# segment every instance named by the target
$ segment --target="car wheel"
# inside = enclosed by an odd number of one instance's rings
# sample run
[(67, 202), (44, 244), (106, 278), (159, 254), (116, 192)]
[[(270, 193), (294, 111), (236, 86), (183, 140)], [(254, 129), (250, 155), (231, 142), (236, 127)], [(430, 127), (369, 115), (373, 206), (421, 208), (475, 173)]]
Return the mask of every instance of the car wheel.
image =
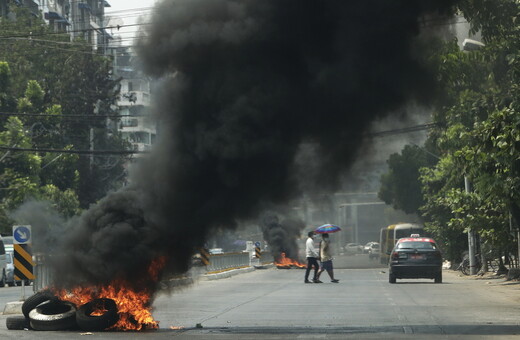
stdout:
[(18, 330), (31, 329), (30, 324), (28, 319), (23, 316), (11, 316), (6, 318), (6, 328), (10, 330)]
[(42, 291), (38, 292), (26, 299), (22, 305), (22, 311), (23, 315), (27, 318), (29, 317), (29, 313), (35, 308), (42, 303), (48, 301), (48, 300), (57, 299), (57, 297), (47, 291)]
[(439, 272), (435, 278), (434, 277), (434, 282), (437, 283), (442, 283), (442, 272)]
[(5, 287), (6, 279), (6, 277), (5, 270), (2, 271), (2, 276), (0, 282), (0, 287)]
[[(119, 319), (116, 304), (114, 300), (105, 298), (99, 298), (81, 306), (76, 313), (76, 321), (80, 329), (87, 331), (102, 331), (114, 325)], [(91, 315), (97, 311), (104, 311), (99, 315)]]
[(12, 282), (8, 282), (8, 286), (10, 287), (14, 287), (15, 286), (15, 282), (13, 280)]
[(396, 283), (396, 276), (394, 274), (390, 273), (389, 276), (389, 283)]
[(66, 301), (53, 300), (41, 304), (29, 313), (30, 324), (33, 329), (43, 331), (66, 330), (76, 328), (76, 308), (74, 304)]

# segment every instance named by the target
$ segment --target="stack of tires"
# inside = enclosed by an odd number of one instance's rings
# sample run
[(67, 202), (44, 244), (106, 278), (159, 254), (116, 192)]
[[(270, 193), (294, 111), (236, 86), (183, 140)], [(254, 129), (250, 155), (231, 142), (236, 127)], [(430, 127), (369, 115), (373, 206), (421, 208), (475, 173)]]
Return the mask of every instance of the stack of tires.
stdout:
[[(11, 316), (6, 319), (6, 325), (9, 330), (18, 330), (29, 329), (43, 331), (50, 331), (79, 329), (87, 331), (102, 331), (114, 325), (119, 319), (115, 300), (102, 298), (94, 300), (78, 308), (71, 302), (63, 301), (59, 299), (49, 291), (41, 291), (31, 296), (23, 303), (22, 308), (23, 316)], [(95, 311), (96, 315), (92, 315)]]

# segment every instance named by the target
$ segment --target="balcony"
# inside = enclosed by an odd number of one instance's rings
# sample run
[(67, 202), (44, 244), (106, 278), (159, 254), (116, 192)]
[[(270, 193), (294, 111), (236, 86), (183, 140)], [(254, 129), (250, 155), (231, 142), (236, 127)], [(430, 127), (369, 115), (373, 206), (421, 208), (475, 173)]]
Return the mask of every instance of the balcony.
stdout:
[(154, 122), (147, 116), (143, 117), (134, 117), (130, 116), (122, 118), (118, 125), (120, 131), (124, 133), (134, 133), (141, 132), (156, 134), (156, 126)]
[(150, 96), (148, 92), (138, 91), (130, 91), (132, 92), (123, 93), (121, 94), (117, 103), (118, 106), (131, 106), (135, 105), (148, 106), (150, 105)]

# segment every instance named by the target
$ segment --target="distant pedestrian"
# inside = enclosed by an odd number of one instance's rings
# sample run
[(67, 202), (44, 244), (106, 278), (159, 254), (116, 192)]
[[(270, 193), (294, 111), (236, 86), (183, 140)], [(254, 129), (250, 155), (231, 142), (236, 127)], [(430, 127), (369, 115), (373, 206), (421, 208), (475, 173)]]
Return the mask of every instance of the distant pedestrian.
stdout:
[(332, 260), (331, 252), (329, 235), (325, 233), (326, 234), (322, 234), (322, 240), (320, 243), (320, 260), (321, 264), (320, 269), (317, 275), (317, 280), (319, 280), (320, 276), (323, 272), (323, 271), (327, 271), (332, 283), (337, 283), (340, 281), (336, 279), (335, 280), (334, 276)]
[[(307, 266), (305, 274), (305, 278), (304, 282), (307, 283), (323, 283), (319, 280), (317, 275), (319, 267), (318, 259), (319, 255), (314, 245), (314, 232), (312, 231), (308, 233), (308, 238), (306, 242), (306, 248)], [(314, 274), (312, 282), (308, 280), (309, 275), (310, 271), (314, 265)]]

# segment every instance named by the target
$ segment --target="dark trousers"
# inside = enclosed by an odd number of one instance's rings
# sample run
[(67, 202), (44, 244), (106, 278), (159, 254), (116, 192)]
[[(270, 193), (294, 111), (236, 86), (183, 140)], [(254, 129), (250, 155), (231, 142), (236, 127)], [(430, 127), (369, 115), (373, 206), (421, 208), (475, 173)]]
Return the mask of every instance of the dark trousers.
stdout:
[(317, 258), (313, 257), (307, 257), (307, 266), (305, 274), (305, 279), (307, 282), (309, 275), (310, 271), (312, 267), (313, 265), (314, 267), (314, 275), (313, 280), (317, 279), (317, 273), (319, 268), (319, 264), (318, 263)]

